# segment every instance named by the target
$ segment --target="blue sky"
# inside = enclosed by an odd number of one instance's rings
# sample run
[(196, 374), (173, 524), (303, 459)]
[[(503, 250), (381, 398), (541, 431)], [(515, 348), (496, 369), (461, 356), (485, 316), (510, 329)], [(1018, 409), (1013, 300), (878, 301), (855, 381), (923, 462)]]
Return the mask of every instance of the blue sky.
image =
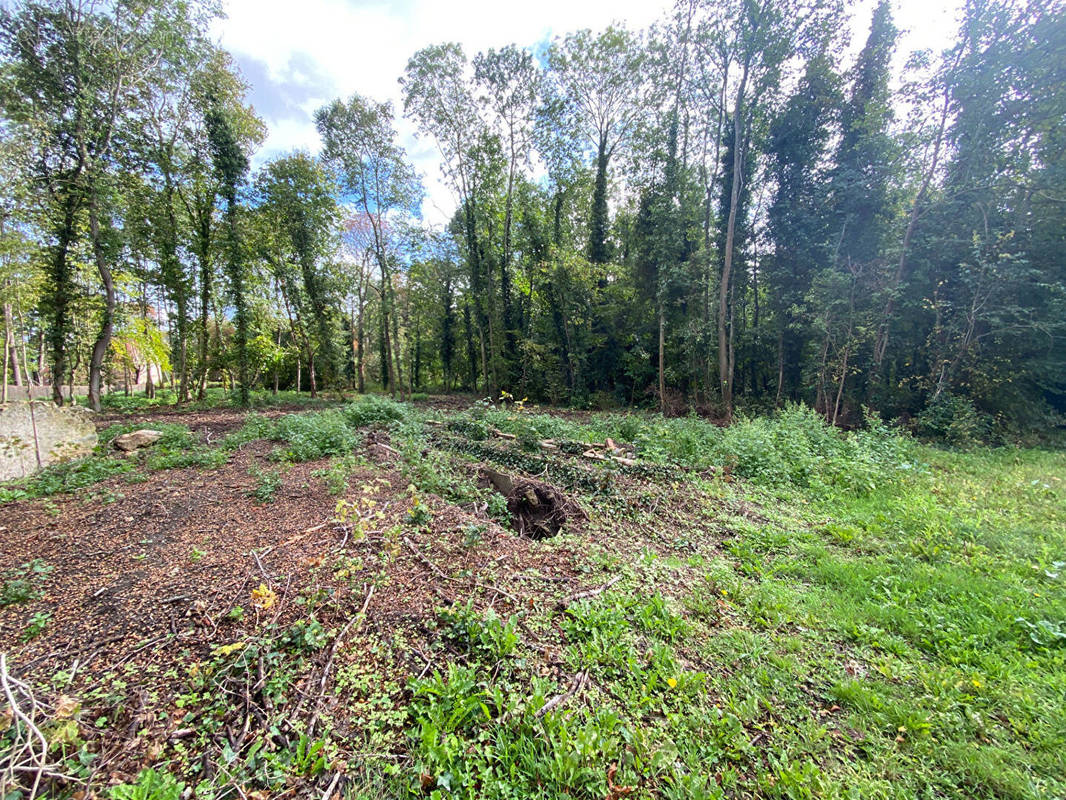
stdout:
[[(299, 147), (315, 152), (319, 147), (312, 120), (313, 111), (333, 98), (357, 92), (381, 101), (390, 99), (398, 111), (401, 104), (398, 80), (410, 55), (425, 45), (447, 41), (461, 42), (468, 54), (512, 43), (530, 47), (565, 32), (586, 27), (597, 29), (618, 21), (634, 28), (646, 27), (673, 4), (664, 0), (538, 0), (532, 3), (502, 3), (491, 0), (400, 0), (394, 3), (371, 0), (223, 0), (227, 18), (215, 25), (218, 42), (232, 53), (252, 88), (251, 100), (269, 128), (268, 138), (256, 159), (257, 163)], [(896, 22), (904, 31), (899, 63), (910, 50), (947, 46), (954, 30), (958, 4), (955, 0), (895, 0)], [(413, 125), (400, 118), (401, 140), (416, 167), (422, 172), (427, 192), (423, 214), (431, 223), (447, 220), (455, 206), (455, 199), (440, 180), (439, 161), (433, 142), (416, 136)], [(873, 0), (849, 3), (853, 39), (860, 44), (868, 29)]]

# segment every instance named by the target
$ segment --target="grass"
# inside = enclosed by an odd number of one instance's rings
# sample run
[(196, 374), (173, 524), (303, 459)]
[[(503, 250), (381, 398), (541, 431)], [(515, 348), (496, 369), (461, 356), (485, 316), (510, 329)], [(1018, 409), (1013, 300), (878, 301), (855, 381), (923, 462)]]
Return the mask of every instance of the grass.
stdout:
[[(866, 431), (841, 435), (798, 406), (722, 429), (700, 420), (618, 413), (566, 418), (480, 406), (448, 415), (366, 397), (346, 406), (269, 419), (252, 413), (219, 453), (258, 439), (275, 440), (280, 461), (329, 459), (317, 474), (340, 499), (336, 511), (361, 543), (367, 529), (385, 527), (379, 506), (346, 500), (351, 476), (367, 466), (358, 454), (367, 425), (384, 433), (399, 456), (388, 463), (415, 489), (392, 497), (408, 530), (437, 523), (425, 495), (471, 506), (491, 499), (470, 478), (469, 460), (486, 460), (547, 476), (577, 494), (590, 513), (589, 529), (531, 545), (550, 564), (553, 548), (572, 548), (585, 585), (619, 579), (610, 589), (557, 611), (551, 604), (523, 603), (504, 613), (462, 596), (408, 628), (364, 633), (360, 647), (335, 664), (337, 690), (359, 719), (352, 742), (320, 727), (319, 737), (235, 754), (218, 768), (235, 786), (276, 788), (319, 775), (346, 751), (347, 797), (512, 798), (1013, 798), (1023, 800), (1066, 796), (1066, 452), (981, 448), (958, 452), (924, 446), (870, 419)], [(334, 634), (315, 617), (330, 592), (316, 583), (305, 599), (306, 619), (216, 648), (179, 691), (177, 706), (202, 739), (219, 732), (230, 698), (214, 686), (246, 686), (267, 664), (271, 706), (284, 707), (300, 677)], [(604, 467), (594, 480), (539, 448), (550, 437), (565, 455), (609, 437), (626, 445), (657, 470)], [(140, 778), (142, 795), (129, 785), (112, 789), (112, 797), (181, 796), (201, 755), (192, 748), (173, 763), (178, 779), (159, 767)], [(159, 458), (193, 458), (186, 431), (168, 430)], [(402, 550), (388, 528), (373, 580), (386, 587), (388, 562)], [(254, 470), (256, 497), (269, 503), (280, 484), (280, 472)], [(362, 559), (343, 554), (321, 574), (350, 581)], [(466, 549), (482, 547), (484, 528), (470, 523), (455, 532)], [(411, 672), (412, 635), (426, 636), (425, 670)]]
[(1066, 682), (1066, 599), (1061, 568), (1066, 550), (1066, 458), (1061, 452), (1004, 449), (955, 453), (918, 445), (881, 428), (843, 438), (794, 408), (772, 419), (746, 420), (723, 432), (696, 421), (601, 415), (579, 422), (491, 411), (459, 421), (476, 435), (478, 423), (529, 438), (631, 441), (644, 456), (698, 467), (727, 465), (748, 480), (736, 483), (691, 476), (712, 509), (756, 507), (757, 519), (743, 512), (715, 519), (692, 509), (689, 530), (672, 531), (681, 543), (711, 527), (723, 533), (723, 555), (686, 547), (618, 565), (627, 578), (615, 591), (572, 607), (560, 622), (567, 674), (594, 675), (586, 704), (538, 718), (536, 710), (566, 683), (544, 680), (529, 669), (530, 644), (520, 637), (499, 649), (488, 632), (507, 624), (488, 616), (479, 623), (466, 608), (445, 626), (461, 653), (442, 670), (411, 685), (407, 744), (415, 765), (367, 779), (382, 785), (395, 778), (390, 795), (425, 792), (431, 797), (622, 797), (617, 787), (631, 787), (635, 797), (951, 797), (1030, 798), (1061, 796), (1066, 789), (1066, 723), (1060, 709)]

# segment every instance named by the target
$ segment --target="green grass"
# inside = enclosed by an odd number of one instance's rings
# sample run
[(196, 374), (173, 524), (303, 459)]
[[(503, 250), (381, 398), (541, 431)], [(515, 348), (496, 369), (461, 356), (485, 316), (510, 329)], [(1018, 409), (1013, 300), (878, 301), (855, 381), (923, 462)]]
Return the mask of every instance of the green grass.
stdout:
[[(1004, 449), (955, 453), (922, 446), (883, 429), (843, 437), (795, 409), (771, 419), (746, 420), (723, 432), (698, 421), (602, 415), (580, 422), (494, 411), (467, 415), (462, 423), (476, 434), (480, 423), (530, 438), (631, 440), (645, 456), (699, 466), (728, 465), (748, 479), (734, 484), (688, 474), (707, 499), (707, 509), (690, 509), (685, 527), (671, 532), (679, 546), (628, 561), (603, 553), (627, 578), (609, 593), (574, 606), (558, 621), (567, 676), (588, 670), (584, 701), (537, 718), (536, 710), (566, 686), (566, 679), (546, 680), (529, 667), (533, 650), (521, 632), (501, 650), (490, 634), (507, 621), (472, 619), (469, 607), (446, 617), (445, 634), (458, 646), (446, 667), (412, 684), (407, 739), (413, 766), (373, 772), (367, 781), (389, 796), (599, 798), (608, 795), (607, 771), (614, 764), (613, 785), (634, 787), (632, 797), (915, 798), (1042, 798), (1066, 793), (1066, 648), (1057, 634), (1066, 630), (1066, 453)], [(689, 545), (710, 529), (723, 539), (719, 552)], [(548, 630), (550, 615), (529, 615), (528, 629)], [(608, 504), (599, 506), (604, 528), (613, 527)]]
[[(320, 729), (323, 742), (296, 742), (224, 765), (228, 781), (275, 788), (321, 770), (321, 754), (347, 752), (348, 797), (509, 798), (900, 798), (1052, 798), (1066, 796), (1066, 452), (979, 448), (958, 452), (926, 447), (871, 420), (864, 432), (842, 434), (799, 407), (721, 429), (698, 419), (667, 419), (654, 415), (597, 414), (574, 419), (481, 407), (445, 415), (368, 397), (350, 405), (271, 419), (253, 413), (223, 449), (260, 439), (274, 440), (281, 460), (333, 459), (317, 473), (338, 496), (348, 493), (365, 425), (386, 433), (400, 456), (388, 464), (419, 490), (462, 504), (489, 499), (472, 483), (470, 459), (520, 466), (566, 485), (590, 511), (589, 529), (530, 545), (550, 572), (554, 547), (564, 549), (585, 586), (620, 578), (609, 590), (559, 611), (546, 601), (498, 612), (464, 596), (409, 626), (382, 625), (335, 667), (338, 692), (360, 716), (343, 741)], [(274, 670), (272, 705), (278, 708), (331, 634), (312, 617), (284, 630), (262, 632), (243, 650), (219, 653), (190, 688), (186, 722), (215, 733), (229, 699), (204, 692), (221, 674), (244, 686), (263, 658)], [(542, 452), (536, 442), (551, 437), (569, 454), (609, 436), (664, 470), (600, 483)], [(262, 501), (274, 496), (279, 472), (253, 472)], [(505, 563), (485, 567), (506, 591), (515, 591)], [(468, 549), (483, 546), (480, 527), (454, 532)], [(572, 687), (575, 694), (548, 711), (546, 704)], [(356, 561), (346, 558), (332, 568), (349, 576)], [(409, 526), (429, 524), (428, 507)], [(184, 434), (167, 432), (177, 453)], [(493, 428), (515, 434), (514, 441), (493, 436)], [(374, 580), (391, 581), (384, 565)]]

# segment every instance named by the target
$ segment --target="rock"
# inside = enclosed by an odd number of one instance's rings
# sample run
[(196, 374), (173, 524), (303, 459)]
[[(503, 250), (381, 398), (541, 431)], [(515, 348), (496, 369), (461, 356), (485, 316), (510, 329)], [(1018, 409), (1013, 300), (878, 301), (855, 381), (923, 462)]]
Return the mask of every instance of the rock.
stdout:
[(118, 436), (113, 441), (114, 447), (125, 452), (129, 452), (152, 444), (159, 440), (162, 436), (161, 432), (149, 429), (141, 429)]
[(49, 402), (11, 402), (0, 407), (0, 481), (30, 476), (44, 466), (90, 455), (98, 442), (92, 411), (79, 407), (59, 407)]

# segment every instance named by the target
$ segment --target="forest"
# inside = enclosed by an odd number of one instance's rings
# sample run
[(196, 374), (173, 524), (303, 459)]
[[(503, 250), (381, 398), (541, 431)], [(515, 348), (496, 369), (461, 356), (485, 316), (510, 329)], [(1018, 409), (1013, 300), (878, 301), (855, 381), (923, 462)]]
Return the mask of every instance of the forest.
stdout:
[[(249, 169), (265, 131), (231, 56), (211, 43), (208, 28), (220, 9), (206, 2), (19, 2), (2, 15), (3, 292), (8, 382), (51, 384), (55, 402), (64, 403), (64, 385), (87, 385), (88, 404), (99, 409), (108, 387), (168, 383), (182, 403), (219, 380), (246, 399), (249, 388), (384, 390), (401, 396), (433, 388), (595, 407), (634, 405), (731, 419), (736, 408), (760, 410), (802, 400), (837, 425), (861, 425), (864, 406), (938, 434), (952, 424), (983, 430), (1048, 426), (1066, 409), (1064, 314), (1066, 21), (1061, 4), (992, 0), (967, 2), (953, 44), (943, 52), (897, 53), (899, 36), (888, 0), (876, 5), (865, 40), (849, 46), (842, 2), (807, 0), (713, 3), (684, 0), (649, 30), (574, 31), (532, 50), (506, 45), (471, 55), (449, 42), (413, 52), (402, 76), (403, 108), (358, 95), (338, 99), (315, 112), (321, 150), (289, 153)], [(397, 141), (396, 122), (401, 113), (435, 146), (458, 208), (443, 229), (421, 223), (422, 181)]]
[[(886, 0), (678, 0), (648, 28), (617, 23), (473, 53), (447, 41), (404, 54), (394, 100), (329, 91), (300, 107), (314, 148), (276, 153), (267, 103), (217, 34), (224, 7), (213, 0), (12, 0), (0, 3), (0, 285), (4, 338), (0, 407), (0, 797), (4, 800), (821, 800), (1043, 800), (1066, 797), (1066, 346), (1066, 6), (1062, 0), (965, 0), (944, 50), (905, 52), (904, 8)], [(379, 4), (328, 4), (329, 19), (375, 19)], [(371, 27), (351, 31), (352, 48), (386, 36)], [(255, 14), (302, 12), (263, 0)], [(443, 209), (438, 180), (456, 201)]]

